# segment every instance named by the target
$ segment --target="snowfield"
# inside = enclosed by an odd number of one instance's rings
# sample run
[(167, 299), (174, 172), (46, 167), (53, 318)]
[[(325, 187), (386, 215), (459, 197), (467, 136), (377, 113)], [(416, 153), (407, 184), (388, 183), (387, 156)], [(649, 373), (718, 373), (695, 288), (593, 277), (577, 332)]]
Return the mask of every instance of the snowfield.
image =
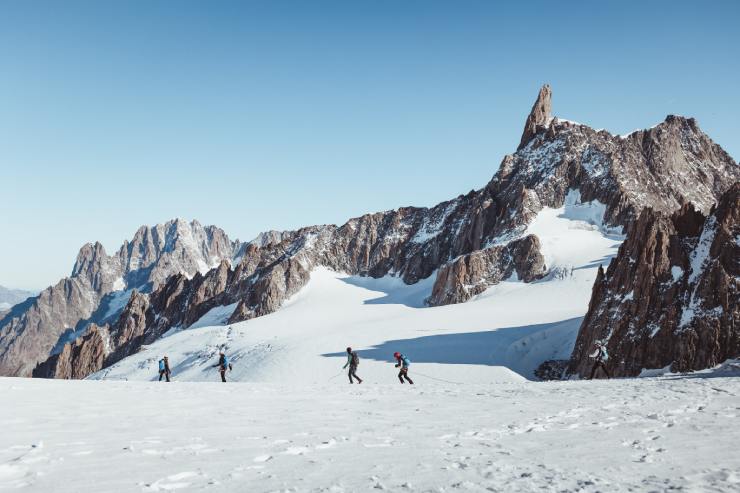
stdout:
[[(539, 235), (550, 275), (538, 282), (504, 281), (464, 304), (430, 308), (424, 302), (431, 292), (434, 277), (410, 286), (393, 277), (370, 279), (315, 268), (307, 285), (274, 314), (241, 323), (224, 325), (235, 306), (216, 307), (189, 328), (174, 329), (150, 346), (81, 382), (0, 378), (0, 490), (72, 492), (243, 491), (257, 492), (458, 491), (740, 491), (740, 372), (736, 361), (721, 369), (682, 376), (646, 369), (647, 378), (606, 381), (534, 382), (534, 370), (543, 360), (568, 358), (587, 307), (597, 268), (613, 258), (623, 238), (601, 225), (603, 206), (597, 203), (582, 204), (574, 191), (561, 209), (543, 209), (525, 231)], [(395, 350), (409, 355), (414, 385), (399, 385), (391, 358)], [(349, 385), (344, 369), (347, 345), (359, 351), (361, 385)], [(223, 385), (214, 366), (223, 348), (235, 366)], [(158, 359), (167, 354), (174, 374), (172, 383), (156, 383)]]
[(53, 492), (247, 491), (251, 492), (464, 491), (601, 491), (740, 491), (740, 466), (740, 378), (718, 373), (639, 379), (555, 382), (520, 382), (459, 385), (422, 381), (414, 386), (395, 384), (349, 385), (340, 380), (317, 385), (173, 382), (59, 381), (0, 378), (0, 428), (0, 490)]
[(569, 358), (582, 318), (587, 309), (598, 265), (607, 265), (619, 247), (623, 237), (609, 233), (601, 223), (605, 207), (597, 202), (581, 204), (579, 192), (573, 190), (561, 209), (543, 209), (525, 232), (538, 235), (550, 274), (544, 280), (528, 284), (512, 279), (494, 286), (466, 303), (439, 307), (426, 307), (424, 301), (431, 293), (434, 276), (413, 285), (405, 285), (400, 279), (389, 276), (379, 279), (347, 275), (319, 267), (312, 272), (309, 284), (272, 314), (236, 324), (223, 325), (236, 306), (216, 307), (187, 329), (173, 329), (154, 344), (90, 378), (112, 380), (156, 380), (159, 359), (167, 354), (176, 381), (219, 381), (215, 367), (219, 350), (224, 349), (235, 366), (228, 378), (235, 381), (325, 384), (329, 379), (346, 380), (339, 374), (346, 360), (345, 347), (352, 346), (361, 357), (359, 376), (372, 383), (395, 383), (395, 372), (389, 363), (395, 350), (406, 354), (413, 362), (412, 374), (428, 381), (475, 382), (514, 382), (534, 378), (534, 371), (544, 360)]

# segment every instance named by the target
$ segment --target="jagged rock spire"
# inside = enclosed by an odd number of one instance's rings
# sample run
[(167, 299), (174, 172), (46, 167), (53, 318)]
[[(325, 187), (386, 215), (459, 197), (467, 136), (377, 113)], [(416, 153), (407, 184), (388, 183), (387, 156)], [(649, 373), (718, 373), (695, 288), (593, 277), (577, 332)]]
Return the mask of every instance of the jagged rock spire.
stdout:
[(532, 138), (535, 134), (538, 126), (544, 126), (548, 124), (551, 118), (551, 89), (549, 85), (545, 83), (540, 90), (537, 98), (526, 121), (520, 144), (517, 149), (518, 150), (524, 147)]

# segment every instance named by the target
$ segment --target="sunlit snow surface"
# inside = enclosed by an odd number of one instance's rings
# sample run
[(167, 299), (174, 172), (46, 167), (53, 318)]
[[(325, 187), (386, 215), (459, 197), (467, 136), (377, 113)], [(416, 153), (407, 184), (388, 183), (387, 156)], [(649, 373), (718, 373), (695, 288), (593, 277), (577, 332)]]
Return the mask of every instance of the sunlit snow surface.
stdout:
[(239, 381), (266, 382), (322, 383), (335, 376), (339, 382), (346, 377), (337, 375), (346, 359), (344, 351), (347, 346), (357, 349), (361, 359), (359, 374), (369, 382), (395, 383), (395, 372), (390, 362), (395, 351), (401, 351), (413, 361), (412, 374), (418, 374), (419, 381), (437, 379), (471, 382), (512, 381), (534, 378), (533, 370), (544, 360), (569, 358), (581, 320), (587, 308), (597, 267), (613, 258), (622, 238), (610, 235), (601, 223), (605, 207), (597, 202), (581, 204), (577, 190), (570, 193), (563, 208), (542, 210), (526, 232), (539, 235), (550, 275), (541, 281), (530, 284), (512, 280), (498, 284), (467, 303), (438, 307), (426, 307), (424, 301), (431, 292), (434, 276), (410, 286), (391, 276), (379, 279), (346, 275), (321, 268), (315, 269), (307, 286), (283, 305), (276, 313), (228, 326), (211, 324), (224, 322), (234, 307), (216, 308), (188, 329), (170, 331), (167, 336), (114, 366), (92, 376), (96, 379), (147, 380), (157, 379), (157, 361), (167, 354), (177, 381), (214, 381), (220, 377), (214, 368), (219, 350), (223, 347), (235, 366), (228, 378)]
[[(690, 375), (618, 380), (535, 382), (527, 380), (541, 360), (568, 357), (587, 306), (597, 267), (615, 255), (622, 237), (610, 235), (600, 222), (600, 204), (580, 204), (572, 194), (562, 209), (544, 209), (526, 231), (540, 236), (550, 275), (532, 284), (513, 281), (502, 282), (467, 303), (434, 308), (424, 307), (434, 279), (407, 286), (397, 278), (369, 279), (316, 268), (308, 285), (274, 314), (229, 326), (211, 326), (228, 318), (234, 306), (215, 308), (190, 328), (174, 329), (148, 348), (93, 376), (107, 381), (62, 381), (0, 378), (0, 490), (72, 492), (88, 491), (113, 492), (203, 491), (225, 492), (494, 491), (516, 492), (711, 491), (740, 491), (738, 444), (740, 437), (740, 365), (733, 361), (716, 370)], [(359, 350), (362, 385), (349, 385), (342, 369), (348, 344)], [(395, 350), (409, 355), (414, 386), (399, 384), (390, 357)], [(214, 366), (220, 348), (225, 348), (235, 366), (223, 385)], [(172, 383), (145, 382), (156, 378), (157, 360), (167, 354), (175, 375)]]
[(0, 378), (0, 427), (0, 490), (46, 492), (148, 492), (169, 491), (258, 492), (359, 492), (363, 491), (474, 492), (489, 491), (518, 492), (737, 491), (740, 486), (737, 445), (740, 440), (740, 378), (704, 375), (638, 379), (554, 382), (517, 382), (458, 385), (419, 379), (416, 386), (371, 383), (351, 386), (340, 380), (308, 385), (289, 383), (232, 383), (59, 381)]

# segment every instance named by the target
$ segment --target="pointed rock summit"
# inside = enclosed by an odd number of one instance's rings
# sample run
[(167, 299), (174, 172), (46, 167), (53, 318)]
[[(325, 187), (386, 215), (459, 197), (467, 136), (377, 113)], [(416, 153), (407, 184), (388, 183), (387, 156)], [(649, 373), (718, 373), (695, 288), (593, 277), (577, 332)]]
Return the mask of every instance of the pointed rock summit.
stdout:
[(545, 83), (540, 90), (537, 98), (526, 121), (520, 143), (517, 150), (522, 149), (533, 138), (536, 133), (538, 126), (545, 126), (551, 121), (551, 97), (552, 93), (549, 85)]

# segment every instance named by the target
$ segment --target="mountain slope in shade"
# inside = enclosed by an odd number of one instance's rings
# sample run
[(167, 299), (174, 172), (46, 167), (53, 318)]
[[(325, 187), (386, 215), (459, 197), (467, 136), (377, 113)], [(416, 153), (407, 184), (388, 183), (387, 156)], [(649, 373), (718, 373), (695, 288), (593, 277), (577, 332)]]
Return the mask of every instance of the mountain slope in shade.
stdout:
[(671, 215), (646, 209), (632, 227), (617, 256), (605, 272), (600, 269), (594, 288), (589, 310), (582, 324), (569, 367), (569, 373), (586, 377), (590, 372), (592, 362), (588, 356), (596, 341), (606, 342), (610, 357), (606, 365), (615, 376), (636, 376), (643, 370), (669, 367), (674, 371), (687, 371), (713, 367), (728, 359), (740, 356), (740, 183), (734, 183), (707, 216), (697, 211), (689, 203)]
[[(631, 224), (644, 208), (670, 213), (689, 203), (707, 214), (720, 195), (740, 178), (736, 162), (699, 129), (694, 119), (671, 116), (655, 127), (622, 137), (550, 116), (551, 90), (543, 87), (527, 121), (518, 152), (505, 157), (496, 175), (485, 187), (429, 208), (406, 207), (351, 219), (342, 226), (322, 225), (261, 237), (259, 243), (248, 244), (239, 263), (232, 270), (226, 262), (204, 275), (171, 277), (157, 291), (133, 299), (110, 330), (110, 340), (117, 342), (107, 350), (106, 366), (152, 342), (172, 328), (185, 328), (216, 307), (236, 306), (227, 321), (234, 323), (273, 313), (309, 282), (312, 270), (320, 266), (348, 274), (378, 278), (391, 274), (409, 284), (432, 278), (434, 287), (426, 302), (434, 306), (463, 302), (511, 276), (530, 282), (556, 274), (543, 253), (541, 239), (526, 229), (541, 210), (562, 208), (575, 190), (581, 203), (596, 201), (605, 204), (598, 219), (605, 231), (618, 232)], [(55, 371), (53, 360), (43, 366), (41, 375), (67, 374)], [(73, 360), (70, 367), (90, 368), (89, 362)]]
[(141, 292), (155, 290), (172, 275), (178, 273), (191, 277), (198, 272), (206, 272), (223, 260), (229, 260), (241, 252), (242, 244), (229, 240), (223, 231), (213, 226), (204, 227), (195, 221), (189, 223), (179, 218), (157, 226), (140, 228), (131, 241), (126, 241), (114, 255), (108, 255), (100, 243), (84, 245), (80, 250), (71, 275), (15, 307), (0, 319), (0, 375), (30, 375), (36, 364), (62, 348), (64, 343), (85, 332), (90, 323), (102, 323), (115, 319), (134, 288)]

